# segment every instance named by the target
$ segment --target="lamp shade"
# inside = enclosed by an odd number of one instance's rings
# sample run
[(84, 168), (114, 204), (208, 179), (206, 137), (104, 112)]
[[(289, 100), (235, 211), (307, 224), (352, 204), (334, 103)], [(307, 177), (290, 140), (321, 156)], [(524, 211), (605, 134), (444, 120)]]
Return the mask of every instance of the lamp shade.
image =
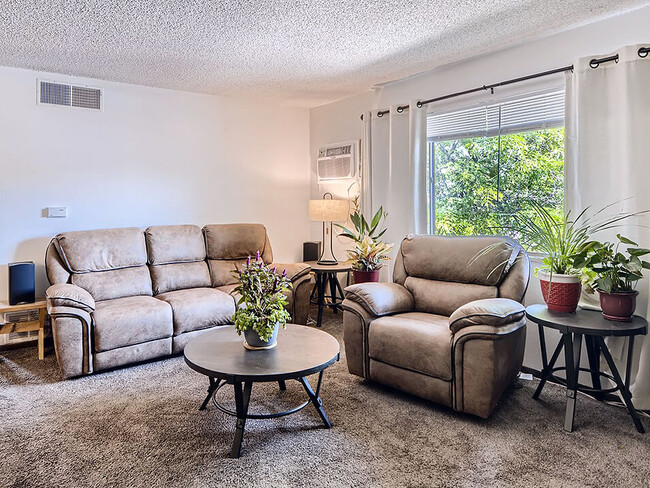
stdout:
[(349, 213), (349, 202), (346, 200), (321, 199), (317, 200), (309, 200), (309, 215), (310, 221), (319, 221), (323, 222), (336, 221), (346, 221)]

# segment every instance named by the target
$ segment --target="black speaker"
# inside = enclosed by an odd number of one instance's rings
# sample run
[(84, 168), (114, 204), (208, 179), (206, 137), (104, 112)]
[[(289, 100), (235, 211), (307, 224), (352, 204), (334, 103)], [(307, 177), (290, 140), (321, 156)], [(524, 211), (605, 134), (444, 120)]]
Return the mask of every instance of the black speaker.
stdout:
[(31, 303), (35, 302), (35, 267), (33, 262), (27, 262), (8, 263), (9, 273), (9, 305), (15, 305), (22, 303)]
[(320, 257), (322, 251), (321, 248), (321, 241), (312, 241), (308, 242), (303, 242), (303, 261), (317, 261)]

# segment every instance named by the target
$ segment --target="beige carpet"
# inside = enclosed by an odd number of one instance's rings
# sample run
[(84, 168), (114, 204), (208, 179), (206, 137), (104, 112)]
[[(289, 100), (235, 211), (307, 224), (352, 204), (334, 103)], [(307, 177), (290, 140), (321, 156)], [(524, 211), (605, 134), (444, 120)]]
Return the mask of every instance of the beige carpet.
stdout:
[[(344, 359), (326, 372), (321, 398), (335, 428), (326, 431), (311, 406), (295, 415), (276, 420), (249, 420), (241, 459), (228, 459), (235, 421), (212, 407), (198, 412), (208, 380), (185, 365), (182, 356), (70, 381), (61, 381), (53, 354), (40, 363), (33, 348), (0, 353), (0, 486), (25, 487), (39, 486), (194, 487), (219, 486), (450, 486), (647, 486), (650, 478), (650, 435), (638, 434), (624, 410), (579, 397), (575, 433), (563, 432), (564, 393), (558, 386), (548, 385), (539, 402), (531, 399), (536, 382), (524, 382), (522, 388), (510, 390), (489, 421), (472, 418), (380, 386), (367, 383), (347, 373)], [(297, 382), (289, 382), (287, 392), (280, 393), (275, 384), (254, 387), (250, 411), (292, 405), (305, 395)], [(326, 314), (324, 328), (341, 340), (341, 315)]]

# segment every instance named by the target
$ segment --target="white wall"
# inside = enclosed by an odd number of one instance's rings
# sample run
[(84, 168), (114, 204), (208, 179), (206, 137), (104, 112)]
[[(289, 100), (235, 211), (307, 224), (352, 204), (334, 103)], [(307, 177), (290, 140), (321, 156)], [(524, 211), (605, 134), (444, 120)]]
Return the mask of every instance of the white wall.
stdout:
[[(146, 227), (150, 225), (190, 223), (260, 222), (266, 224), (277, 261), (301, 260), (301, 243), (309, 237), (307, 202), (309, 195), (309, 110), (242, 100), (94, 80), (88, 80), (18, 69), (0, 68), (0, 91), (5, 94), (0, 114), (0, 264), (0, 300), (7, 295), (7, 262), (32, 259), (37, 265), (37, 293), (42, 294), (46, 286), (43, 263), (46, 246), (52, 236), (62, 231), (129, 226)], [(67, 81), (103, 87), (105, 109), (101, 111), (36, 104), (37, 78), (55, 81)], [(68, 206), (67, 219), (45, 219), (41, 213), (46, 206)]]
[[(384, 109), (396, 104), (406, 104), (410, 101), (432, 98), (456, 92), (569, 65), (579, 57), (611, 53), (622, 46), (646, 42), (650, 42), (650, 6), (509, 49), (444, 67), (404, 80), (389, 83), (377, 88), (371, 95), (365, 93), (313, 109), (310, 113), (312, 169), (319, 144), (354, 138), (358, 138), (362, 130), (359, 115), (365, 111), (375, 109)], [(524, 365), (535, 368), (540, 368), (539, 343), (536, 327), (529, 325)], [(542, 301), (537, 279), (532, 278), (526, 300), (528, 304)], [(472, 98), (462, 97), (448, 103), (444, 107), (449, 108), (450, 104), (466, 105), (472, 102)], [(527, 86), (511, 87), (517, 90), (532, 89), (536, 82), (531, 82)], [(315, 174), (312, 170), (312, 199), (315, 195)], [(312, 238), (318, 238), (312, 228)], [(495, 95), (499, 95), (498, 88)]]

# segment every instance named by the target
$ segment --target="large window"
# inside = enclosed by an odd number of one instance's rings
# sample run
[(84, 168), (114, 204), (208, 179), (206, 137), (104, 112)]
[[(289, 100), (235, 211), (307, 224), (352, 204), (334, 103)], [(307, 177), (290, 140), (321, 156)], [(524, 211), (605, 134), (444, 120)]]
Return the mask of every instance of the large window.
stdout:
[(532, 213), (529, 203), (533, 199), (555, 214), (561, 215), (563, 211), (564, 191), (564, 91), (555, 91), (530, 95), (496, 104), (438, 114), (430, 114), (428, 118), (429, 163), (428, 178), (431, 183), (428, 190), (429, 226), (432, 233), (447, 235), (477, 235), (504, 234), (519, 237), (511, 230), (515, 217), (523, 212)]

